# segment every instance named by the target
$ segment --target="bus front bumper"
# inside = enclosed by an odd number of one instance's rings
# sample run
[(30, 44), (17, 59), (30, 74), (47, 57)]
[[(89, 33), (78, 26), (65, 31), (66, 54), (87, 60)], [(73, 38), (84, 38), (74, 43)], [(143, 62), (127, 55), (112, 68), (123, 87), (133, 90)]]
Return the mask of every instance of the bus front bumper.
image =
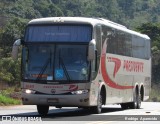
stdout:
[(64, 106), (78, 107), (83, 106), (81, 107), (89, 106), (89, 93), (76, 95), (48, 95), (32, 94), (22, 93), (22, 101), (24, 105), (44, 105), (55, 106), (59, 106), (66, 107)]

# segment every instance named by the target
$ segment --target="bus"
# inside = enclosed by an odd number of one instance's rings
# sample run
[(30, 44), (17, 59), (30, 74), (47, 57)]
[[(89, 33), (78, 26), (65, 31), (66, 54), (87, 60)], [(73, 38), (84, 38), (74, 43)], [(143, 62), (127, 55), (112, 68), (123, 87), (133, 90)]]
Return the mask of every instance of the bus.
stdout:
[(46, 17), (48, 18), (33, 19), (27, 24), (24, 37), (15, 41), (13, 45), (12, 55), (15, 60), (17, 58), (18, 50), (18, 46), (22, 46), (21, 74), (22, 82), (21, 80), (22, 98), (23, 105), (36, 105), (38, 113), (41, 115), (46, 115), (49, 110), (49, 106), (54, 106), (58, 108), (65, 107), (77, 107), (89, 110), (97, 114), (101, 113), (103, 105), (112, 104), (117, 104), (121, 105), (122, 109), (139, 109), (141, 106), (141, 101), (144, 101), (148, 99), (151, 88), (151, 59), (150, 38), (146, 35), (130, 30), (124, 26), (114, 22), (101, 18), (71, 17)]

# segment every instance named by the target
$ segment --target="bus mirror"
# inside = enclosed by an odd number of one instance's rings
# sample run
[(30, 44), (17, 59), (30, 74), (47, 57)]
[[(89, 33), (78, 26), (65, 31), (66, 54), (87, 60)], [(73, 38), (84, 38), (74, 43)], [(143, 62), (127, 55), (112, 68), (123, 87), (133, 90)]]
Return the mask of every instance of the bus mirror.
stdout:
[(18, 56), (18, 49), (21, 44), (21, 39), (19, 39), (15, 41), (12, 48), (12, 58), (15, 60), (17, 60)]
[(90, 61), (95, 59), (95, 47), (96, 43), (94, 38), (93, 40), (90, 41), (88, 51), (88, 60)]

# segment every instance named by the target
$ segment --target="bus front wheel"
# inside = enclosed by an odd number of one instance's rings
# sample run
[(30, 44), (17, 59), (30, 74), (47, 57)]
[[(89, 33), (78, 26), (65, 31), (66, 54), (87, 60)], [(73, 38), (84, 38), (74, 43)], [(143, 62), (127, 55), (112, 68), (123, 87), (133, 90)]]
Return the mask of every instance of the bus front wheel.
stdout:
[(97, 106), (92, 107), (94, 113), (96, 114), (100, 114), (102, 110), (102, 96), (101, 92), (98, 96), (97, 102)]
[(49, 110), (49, 106), (45, 105), (37, 105), (37, 110), (39, 114), (44, 116), (45, 114), (46, 116)]

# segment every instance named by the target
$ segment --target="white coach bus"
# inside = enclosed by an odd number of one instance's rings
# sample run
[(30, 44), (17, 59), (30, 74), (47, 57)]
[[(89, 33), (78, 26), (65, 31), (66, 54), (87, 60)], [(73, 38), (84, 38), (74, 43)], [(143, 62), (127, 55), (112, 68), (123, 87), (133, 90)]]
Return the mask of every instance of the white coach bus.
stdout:
[(52, 17), (48, 18), (44, 18), (31, 20), (27, 25), (24, 38), (14, 42), (12, 54), (13, 58), (17, 58), (18, 46), (22, 45), (22, 76), (21, 74), (22, 80), (21, 84), (22, 92), (22, 100), (24, 105), (37, 105), (37, 110), (39, 114), (44, 115), (48, 114), (49, 106), (62, 107), (75, 107), (88, 108), (96, 113), (101, 113), (102, 105), (111, 104), (120, 104), (123, 109), (131, 108), (132, 109), (140, 108), (141, 102), (148, 99), (151, 87), (151, 62), (150, 39), (148, 36), (128, 29), (124, 26), (101, 18), (96, 19), (94, 18), (72, 17)]

